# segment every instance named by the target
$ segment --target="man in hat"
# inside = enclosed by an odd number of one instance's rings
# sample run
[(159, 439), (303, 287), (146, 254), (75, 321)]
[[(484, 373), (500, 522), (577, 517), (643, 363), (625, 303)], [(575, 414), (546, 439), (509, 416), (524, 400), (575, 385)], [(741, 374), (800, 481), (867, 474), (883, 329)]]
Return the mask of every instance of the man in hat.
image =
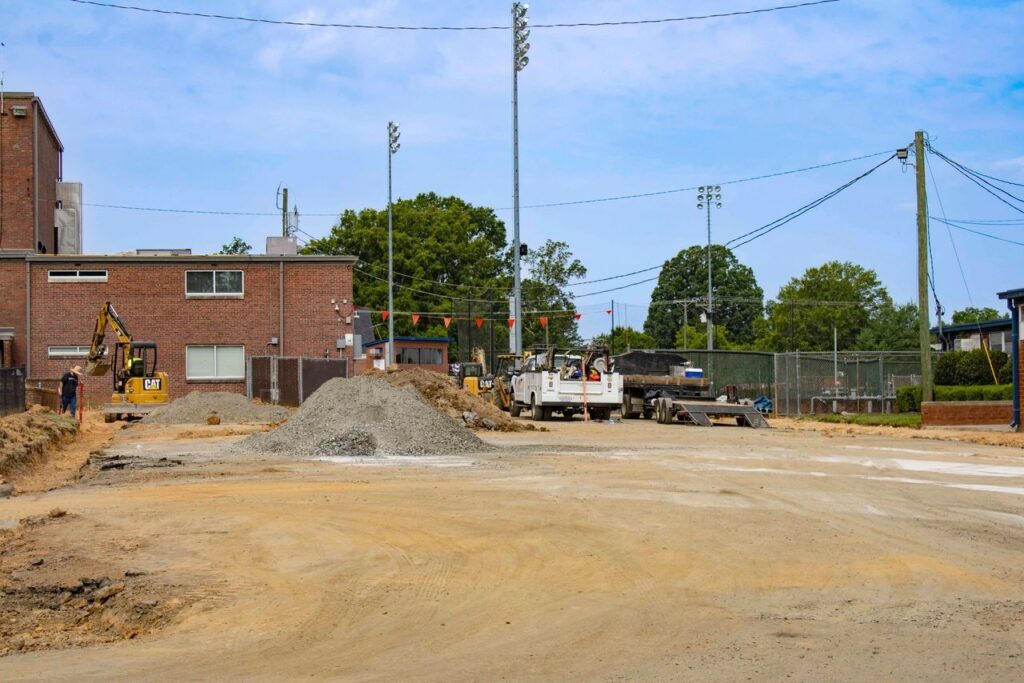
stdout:
[(60, 413), (62, 414), (68, 409), (73, 418), (76, 414), (77, 394), (82, 374), (82, 368), (76, 365), (68, 371), (64, 373), (60, 380), (60, 390), (61, 402)]

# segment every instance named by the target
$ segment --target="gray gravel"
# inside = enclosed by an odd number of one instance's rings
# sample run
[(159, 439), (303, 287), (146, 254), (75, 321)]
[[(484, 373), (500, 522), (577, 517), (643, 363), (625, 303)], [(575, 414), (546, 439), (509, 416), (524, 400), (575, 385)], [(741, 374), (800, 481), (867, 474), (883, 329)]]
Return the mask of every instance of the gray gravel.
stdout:
[(207, 424), (207, 419), (210, 414), (216, 412), (223, 424), (252, 423), (273, 423), (280, 422), (288, 418), (291, 412), (287, 408), (249, 401), (246, 397), (239, 394), (227, 392), (208, 392), (194, 391), (152, 412), (143, 419), (144, 423), (167, 424)]
[(488, 450), (488, 446), (461, 424), (436, 409), (411, 387), (395, 387), (379, 377), (366, 375), (348, 379), (331, 379), (310, 396), (285, 424), (269, 432), (250, 435), (235, 447), (247, 451), (269, 452), (300, 457), (388, 455), (436, 455)]

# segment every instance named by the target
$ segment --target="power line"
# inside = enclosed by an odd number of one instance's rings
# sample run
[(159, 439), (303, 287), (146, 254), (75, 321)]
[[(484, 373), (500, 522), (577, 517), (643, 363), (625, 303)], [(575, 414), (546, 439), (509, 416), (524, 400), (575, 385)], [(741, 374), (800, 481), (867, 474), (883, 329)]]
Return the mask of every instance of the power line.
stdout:
[(870, 169), (819, 198), (765, 225), (736, 237), (726, 242), (725, 246), (736, 249), (764, 236), (792, 221), (834, 197), (877, 170), (897, 156), (893, 154)]
[(995, 240), (1017, 245), (1024, 246), (1024, 242), (1017, 241), (1005, 238), (980, 231), (961, 225), (956, 224), (954, 221), (949, 221), (934, 217), (934, 220), (941, 222), (948, 226), (964, 231)]
[[(259, 24), (301, 27), (403, 31), (484, 31), (509, 30), (509, 25), (448, 26), (362, 24), (284, 20), (165, 9), (87, 0), (68, 0), (73, 3), (104, 8), (183, 17), (222, 20)], [(594, 22), (577, 22), (534, 24), (530, 28), (559, 28), (606, 27), (670, 23), (703, 20), (768, 13), (834, 3), (841, 0), (814, 0), (806, 2), (748, 10), (655, 19)]]
[(975, 172), (945, 155), (930, 145), (928, 147), (930, 152), (944, 161), (959, 173), (983, 190), (1014, 210), (1020, 213), (1024, 213), (1024, 210), (1010, 201), (999, 195), (1002, 194), (1017, 202), (1024, 204), (1024, 200), (981, 177)]
[(1024, 219), (987, 219), (983, 220), (977, 219), (946, 219), (956, 223), (971, 225), (985, 225), (995, 227), (1008, 227), (1020, 225), (1024, 225)]
[(638, 281), (612, 288), (582, 294), (570, 295), (574, 298), (580, 298), (587, 297), (600, 294), (617, 291), (639, 285), (655, 281), (660, 277), (658, 276)]

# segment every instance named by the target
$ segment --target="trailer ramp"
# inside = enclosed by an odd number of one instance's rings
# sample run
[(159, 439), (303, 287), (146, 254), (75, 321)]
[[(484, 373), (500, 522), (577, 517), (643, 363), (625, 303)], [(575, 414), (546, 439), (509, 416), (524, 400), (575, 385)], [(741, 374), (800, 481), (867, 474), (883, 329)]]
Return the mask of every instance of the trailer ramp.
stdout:
[(707, 401), (673, 401), (669, 399), (660, 399), (657, 406), (657, 417), (659, 422), (663, 424), (671, 424), (673, 417), (683, 423), (704, 426), (715, 426), (711, 419), (734, 419), (738, 425), (753, 428), (769, 428), (769, 424), (763, 415), (753, 406)]

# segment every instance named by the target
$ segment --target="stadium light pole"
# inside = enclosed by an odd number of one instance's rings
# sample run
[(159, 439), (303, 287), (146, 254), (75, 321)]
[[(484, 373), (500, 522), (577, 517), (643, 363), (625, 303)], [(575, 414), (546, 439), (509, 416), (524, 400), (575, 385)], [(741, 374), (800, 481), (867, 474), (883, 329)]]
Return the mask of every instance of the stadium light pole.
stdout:
[(400, 135), (398, 125), (390, 120), (387, 125), (388, 133), (388, 346), (386, 367), (390, 368), (394, 361), (394, 327), (393, 292), (393, 256), (392, 235), (393, 227), (392, 194), (392, 158), (400, 147), (399, 140)]
[(513, 345), (515, 354), (521, 355), (523, 351), (522, 344), (522, 325), (521, 266), (521, 252), (519, 214), (519, 171), (518, 148), (518, 73), (524, 69), (530, 61), (527, 56), (530, 46), (527, 40), (529, 36), (527, 13), (529, 5), (514, 1), (511, 12), (512, 24), (512, 110), (513, 144), (513, 228), (514, 232), (513, 243), (514, 279), (513, 287), (514, 307)]
[(707, 350), (712, 351), (714, 347), (713, 336), (713, 318), (712, 265), (711, 218), (712, 205), (719, 210), (722, 206), (720, 185), (709, 185), (698, 187), (697, 205), (698, 211), (706, 208), (707, 216), (707, 275), (708, 279), (707, 300)]

